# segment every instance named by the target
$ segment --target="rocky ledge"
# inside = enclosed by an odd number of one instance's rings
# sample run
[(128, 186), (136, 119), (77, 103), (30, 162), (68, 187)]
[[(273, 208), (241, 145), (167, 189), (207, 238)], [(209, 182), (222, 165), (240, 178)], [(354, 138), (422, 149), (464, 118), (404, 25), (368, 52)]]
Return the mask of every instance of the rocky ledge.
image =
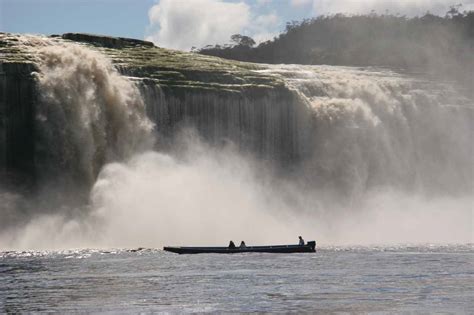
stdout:
[[(298, 116), (295, 110), (295, 93), (288, 89), (281, 77), (258, 71), (264, 69), (264, 65), (229, 60), (187, 52), (173, 50), (157, 47), (152, 43), (140, 40), (78, 33), (67, 33), (43, 38), (60, 43), (72, 42), (98, 51), (107, 56), (122, 74), (137, 82), (146, 104), (148, 116), (154, 121), (160, 136), (170, 136), (185, 123), (191, 123), (209, 141), (219, 142), (230, 139), (239, 147), (277, 161), (292, 161), (298, 154), (296, 147)], [(36, 36), (0, 33), (0, 170), (15, 171), (35, 176), (36, 162), (34, 111), (37, 105), (37, 91), (32, 73), (36, 72), (34, 46), (43, 45), (41, 37)]]

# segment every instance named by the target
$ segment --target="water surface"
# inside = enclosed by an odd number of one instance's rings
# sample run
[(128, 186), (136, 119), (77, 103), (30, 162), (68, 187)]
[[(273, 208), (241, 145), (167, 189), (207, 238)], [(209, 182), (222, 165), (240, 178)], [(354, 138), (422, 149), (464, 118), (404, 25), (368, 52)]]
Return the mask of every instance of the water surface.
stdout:
[(46, 311), (69, 312), (77, 311), (94, 312), (137, 312), (146, 311), (169, 312), (284, 312), (293, 311), (414, 312), (441, 312), (474, 313), (474, 307), (474, 245), (433, 246), (359, 247), (327, 247), (314, 254), (245, 254), (223, 255), (216, 254), (194, 255), (178, 255), (154, 249), (147, 249), (136, 252), (124, 249), (116, 250), (83, 250), (0, 252), (0, 312), (27, 312)]

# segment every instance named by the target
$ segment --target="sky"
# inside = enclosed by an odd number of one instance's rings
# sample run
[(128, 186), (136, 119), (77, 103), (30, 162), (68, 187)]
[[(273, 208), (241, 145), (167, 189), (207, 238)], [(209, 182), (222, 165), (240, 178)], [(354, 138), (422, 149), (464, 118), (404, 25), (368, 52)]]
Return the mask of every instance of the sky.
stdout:
[(434, 14), (443, 15), (451, 5), (462, 3), (462, 10), (474, 10), (474, 0), (259, 0), (0, 0), (0, 32), (43, 34), (47, 35), (71, 32), (81, 32), (144, 39), (152, 41), (158, 46), (184, 50), (188, 50), (194, 47), (200, 48), (206, 45), (223, 44), (228, 43), (231, 35), (237, 33), (251, 36), (257, 43), (271, 39), (285, 29), (286, 22), (314, 17), (323, 14), (345, 13), (350, 14), (369, 13), (373, 10), (378, 13), (390, 13), (410, 16), (421, 15), (428, 11)]

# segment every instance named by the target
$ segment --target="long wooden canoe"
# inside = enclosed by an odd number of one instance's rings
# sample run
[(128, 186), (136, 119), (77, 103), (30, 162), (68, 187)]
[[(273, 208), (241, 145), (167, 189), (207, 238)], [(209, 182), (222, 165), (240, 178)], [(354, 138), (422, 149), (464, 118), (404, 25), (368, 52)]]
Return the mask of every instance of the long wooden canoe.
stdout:
[(213, 253), (225, 254), (244, 253), (308, 253), (316, 251), (316, 241), (311, 241), (304, 245), (280, 245), (258, 246), (237, 247), (233, 248), (225, 247), (164, 247), (163, 250), (179, 254), (190, 254)]

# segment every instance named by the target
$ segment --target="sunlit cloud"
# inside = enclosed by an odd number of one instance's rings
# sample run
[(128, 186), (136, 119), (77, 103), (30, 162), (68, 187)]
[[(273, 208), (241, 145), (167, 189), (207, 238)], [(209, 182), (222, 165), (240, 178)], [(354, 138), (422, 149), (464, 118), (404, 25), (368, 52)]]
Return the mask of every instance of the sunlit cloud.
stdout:
[(254, 20), (253, 24), (249, 27), (253, 37), (256, 42), (259, 43), (264, 41), (269, 40), (276, 36), (277, 34), (276, 32), (272, 32), (277, 26), (280, 20), (277, 14), (274, 12), (269, 14), (257, 16)]
[[(461, 10), (466, 10), (474, 8), (474, 0), (461, 1), (445, 0), (401, 0), (397, 1), (389, 0), (312, 0), (313, 11), (315, 15), (340, 13), (353, 14), (365, 14), (373, 11), (380, 14), (386, 13), (406, 15), (409, 16), (423, 15), (427, 12), (438, 15), (443, 15), (449, 10), (450, 6), (460, 3), (462, 4)], [(307, 0), (292, 0), (292, 3), (305, 2)]]
[[(152, 41), (159, 46), (176, 49), (187, 50), (193, 47), (201, 48), (207, 45), (222, 44), (228, 43), (231, 35), (238, 33), (253, 37), (257, 43), (273, 38), (276, 34), (277, 27), (280, 20), (275, 11), (263, 14), (258, 14), (252, 11), (252, 7), (244, 2), (225, 2), (221, 0), (162, 0), (149, 9), (149, 24), (146, 39)], [(256, 2), (261, 5), (270, 3), (270, 0)]]
[(259, 6), (264, 6), (269, 4), (273, 1), (271, 0), (256, 0), (256, 4)]
[(149, 24), (146, 39), (152, 41), (158, 45), (164, 47), (178, 49), (189, 49), (193, 46), (197, 47), (201, 47), (208, 44), (213, 44), (226, 42), (232, 34), (239, 33), (250, 23), (250, 8), (247, 4), (242, 2), (234, 3), (225, 2), (218, 0), (161, 0), (159, 3), (154, 5), (149, 11)]
[(303, 7), (308, 5), (312, 3), (312, 0), (291, 0), (290, 2), (291, 6), (296, 7)]

